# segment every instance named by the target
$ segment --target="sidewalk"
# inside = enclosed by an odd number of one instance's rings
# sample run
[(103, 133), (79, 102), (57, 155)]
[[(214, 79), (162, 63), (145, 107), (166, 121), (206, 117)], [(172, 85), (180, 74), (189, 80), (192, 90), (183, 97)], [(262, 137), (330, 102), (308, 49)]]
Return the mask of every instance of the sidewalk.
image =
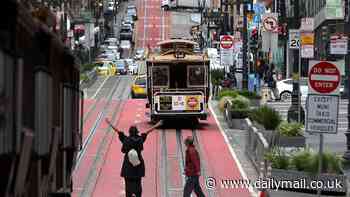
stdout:
[[(234, 150), (237, 155), (238, 159), (242, 165), (247, 176), (251, 180), (258, 180), (258, 175), (250, 160), (245, 153), (245, 149), (247, 133), (245, 130), (230, 129), (227, 124), (222, 113), (219, 110), (217, 106), (219, 101), (214, 100), (210, 100), (210, 104), (212, 111), (215, 115), (222, 129), (223, 129), (229, 140), (230, 145)], [(310, 194), (294, 192), (280, 191), (269, 191), (270, 193), (269, 197), (313, 197), (318, 196), (315, 194)], [(350, 175), (350, 165), (345, 171), (348, 176)], [(332, 197), (328, 196), (322, 195), (324, 197)], [(349, 179), (348, 181), (348, 189), (349, 187)], [(254, 191), (258, 192), (257, 191), (254, 187)]]

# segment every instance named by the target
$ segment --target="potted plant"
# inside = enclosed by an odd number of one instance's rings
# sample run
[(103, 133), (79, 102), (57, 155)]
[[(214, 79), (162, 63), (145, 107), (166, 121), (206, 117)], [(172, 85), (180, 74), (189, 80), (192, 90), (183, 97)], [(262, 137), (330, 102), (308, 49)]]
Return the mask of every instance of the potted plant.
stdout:
[[(341, 187), (333, 187), (331, 186), (322, 188), (323, 193), (324, 192), (342, 194), (346, 194), (347, 190), (347, 181), (346, 177), (343, 172), (342, 165), (342, 158), (334, 153), (326, 152), (322, 155), (322, 173), (318, 175), (318, 167), (320, 158), (319, 154), (314, 152), (310, 149), (303, 149), (287, 154), (282, 151), (278, 148), (274, 148), (269, 153), (265, 155), (266, 160), (270, 163), (271, 167), (271, 173), (270, 178), (272, 178), (276, 181), (296, 181), (305, 180), (305, 186), (310, 186), (312, 181), (313, 182), (316, 180), (325, 183), (340, 182)], [(291, 190), (301, 192), (315, 192), (316, 188), (295, 188), (292, 184), (288, 187), (278, 189)]]
[(240, 95), (241, 95), (249, 99), (251, 104), (251, 106), (258, 107), (260, 106), (261, 100), (261, 96), (257, 94), (254, 92), (250, 92), (246, 90), (242, 90), (244, 91), (240, 91), (239, 94)]
[(255, 109), (250, 113), (250, 117), (253, 121), (253, 122), (256, 126), (262, 132), (264, 136), (267, 140), (271, 147), (273, 146), (275, 135), (275, 131), (281, 122), (282, 120), (280, 114), (275, 110), (267, 106), (262, 106), (256, 109)]
[(278, 126), (275, 138), (275, 145), (283, 147), (304, 147), (305, 145), (305, 138), (303, 135), (303, 125), (299, 123), (295, 122), (287, 123), (289, 122), (285, 121)]
[(246, 119), (249, 115), (250, 109), (250, 100), (242, 96), (238, 95), (238, 96), (229, 101), (228, 106), (227, 104), (225, 115), (226, 113), (228, 123), (230, 128), (236, 129), (240, 129), (242, 130), (246, 129), (245, 124), (245, 117)]

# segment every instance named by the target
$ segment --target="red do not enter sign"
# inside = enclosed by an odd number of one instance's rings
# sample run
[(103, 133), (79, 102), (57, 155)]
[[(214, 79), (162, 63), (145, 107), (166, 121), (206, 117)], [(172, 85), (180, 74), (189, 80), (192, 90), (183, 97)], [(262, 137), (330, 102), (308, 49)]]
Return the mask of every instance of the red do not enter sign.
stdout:
[(223, 35), (225, 36), (222, 36), (220, 43), (221, 47), (225, 49), (229, 49), (233, 47), (233, 41), (234, 43), (233, 38), (234, 37), (227, 35)]
[(336, 65), (329, 62), (322, 61), (315, 64), (310, 68), (309, 73), (309, 84), (314, 92), (324, 94), (329, 94), (337, 91), (339, 87), (341, 79), (341, 75), (339, 70)]

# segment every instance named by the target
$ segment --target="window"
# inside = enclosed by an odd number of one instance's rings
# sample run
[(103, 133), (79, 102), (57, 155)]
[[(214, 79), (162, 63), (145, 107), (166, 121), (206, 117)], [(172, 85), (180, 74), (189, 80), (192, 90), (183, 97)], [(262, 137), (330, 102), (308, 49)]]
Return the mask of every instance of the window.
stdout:
[(4, 59), (4, 55), (1, 51), (0, 53), (0, 98), (4, 95), (5, 87), (5, 68)]
[(14, 60), (12, 57), (0, 50), (0, 155), (12, 152), (15, 147), (13, 146), (15, 141), (14, 137), (14, 113), (13, 115), (15, 99), (14, 94), (15, 86), (14, 88), (15, 64)]
[(140, 79), (136, 80), (135, 84), (138, 85), (146, 85), (146, 79)]
[(203, 87), (205, 84), (205, 67), (203, 66), (188, 66), (188, 87), (195, 86)]
[(39, 69), (35, 74), (35, 136), (34, 140), (35, 144), (35, 150), (38, 155), (44, 155), (49, 154), (50, 148), (51, 135), (52, 125), (52, 78), (49, 73), (42, 69)]
[(168, 87), (169, 85), (169, 67), (167, 66), (154, 66), (156, 67), (152, 67), (152, 74), (153, 86), (158, 87)]

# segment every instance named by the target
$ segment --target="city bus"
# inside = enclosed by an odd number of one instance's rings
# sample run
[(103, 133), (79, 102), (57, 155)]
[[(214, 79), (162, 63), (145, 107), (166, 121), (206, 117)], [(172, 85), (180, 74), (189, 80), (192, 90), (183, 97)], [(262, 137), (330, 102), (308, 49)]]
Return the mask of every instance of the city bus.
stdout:
[(147, 93), (148, 101), (147, 105), (150, 109), (150, 115), (151, 121), (155, 121), (163, 119), (176, 118), (185, 118), (206, 120), (208, 113), (209, 87), (209, 59), (206, 54), (201, 52), (197, 53), (193, 51), (197, 43), (192, 41), (181, 39), (173, 39), (162, 41), (158, 43), (159, 49), (157, 52), (150, 53), (146, 61), (147, 69)]

